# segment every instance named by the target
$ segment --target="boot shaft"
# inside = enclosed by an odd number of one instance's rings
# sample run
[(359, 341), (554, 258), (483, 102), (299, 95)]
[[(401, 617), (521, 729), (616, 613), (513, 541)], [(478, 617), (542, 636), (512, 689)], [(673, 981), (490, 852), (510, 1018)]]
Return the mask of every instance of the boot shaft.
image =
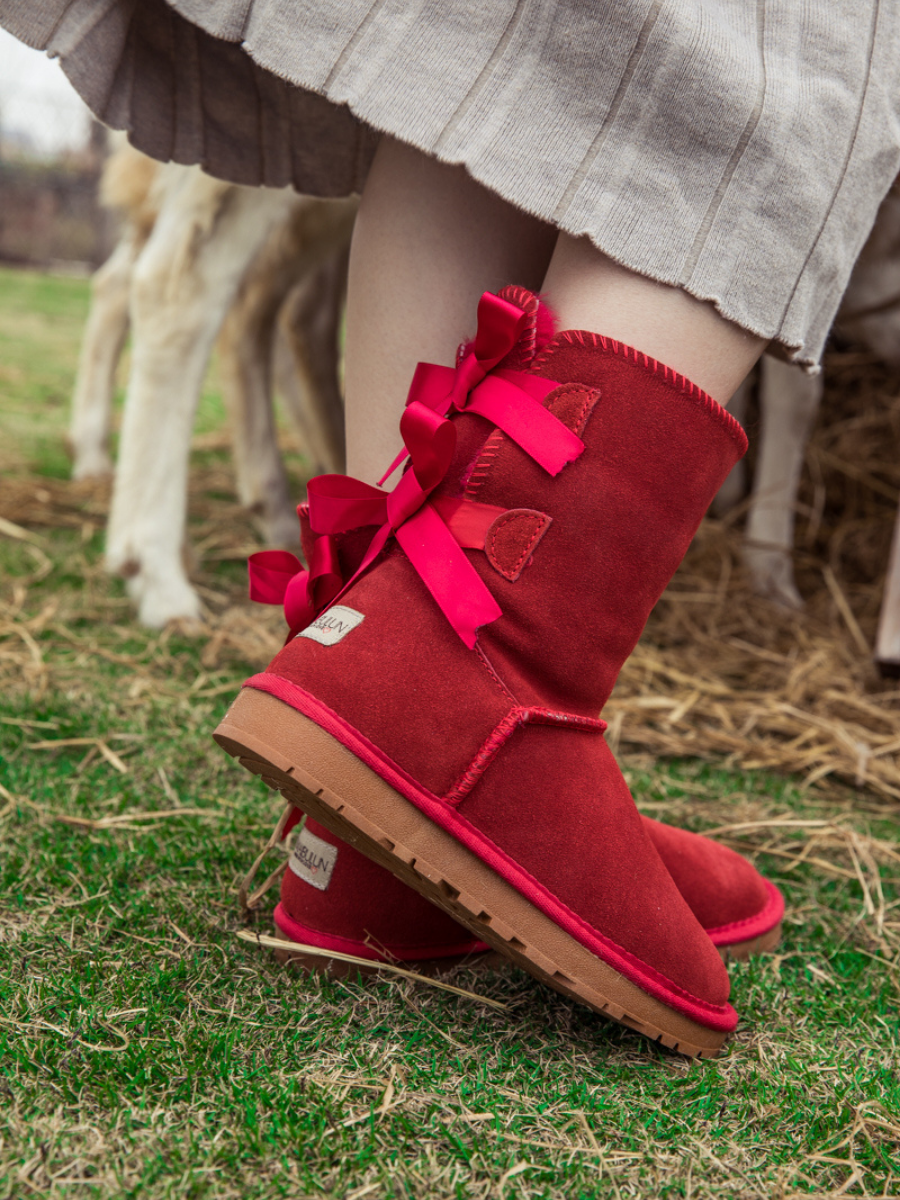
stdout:
[[(511, 682), (519, 701), (594, 715), (604, 707), (623, 663), (633, 649), (652, 610), (681, 561), (715, 493), (747, 446), (745, 434), (729, 414), (695, 385), (628, 347), (586, 333), (564, 332), (537, 354), (529, 370), (563, 385), (547, 398), (546, 405), (584, 440), (585, 452), (552, 478), (498, 430), (490, 433), (468, 478), (466, 492), (473, 500), (510, 509), (526, 504), (548, 518), (538, 545), (528, 545), (529, 530), (523, 522), (519, 539), (528, 563), (513, 580), (491, 570), (483, 555), (475, 563), (497, 599), (504, 616), (480, 630), (479, 644), (500, 675)], [(507, 560), (515, 556), (515, 546), (506, 547)]]
[(742, 428), (722, 407), (686, 378), (629, 347), (591, 333), (569, 331), (553, 336), (553, 315), (527, 290), (510, 286), (499, 294), (527, 315), (517, 345), (496, 370), (533, 374), (560, 384), (542, 403), (584, 442), (585, 451), (553, 477), (507, 435), (480, 416), (464, 411), (453, 416), (458, 445), (452, 466), (434, 496), (440, 500), (472, 501), (506, 510), (485, 537), (484, 552), (466, 551), (504, 614), (479, 630), (479, 647), (521, 702), (595, 715), (604, 706), (623, 663), (633, 649), (651, 611), (683, 557), (712, 498), (748, 444)]
[[(314, 628), (293, 639), (271, 667), (331, 704), (340, 697), (346, 718), (437, 795), (451, 795), (468, 786), (473, 755), (490, 753), (507, 728), (528, 720), (592, 721), (606, 702), (622, 663), (638, 639), (649, 614), (682, 557), (712, 497), (747, 444), (739, 425), (695, 385), (635, 351), (591, 334), (565, 332), (547, 341), (547, 324), (535, 297), (519, 288), (501, 294), (526, 314), (525, 331), (499, 370), (516, 369), (557, 383), (543, 404), (585, 443), (583, 452), (553, 476), (486, 418), (467, 411), (452, 414), (457, 448), (446, 474), (430, 499), (437, 505), (486, 506), (500, 514), (485, 534), (481, 548), (462, 551), (501, 611), (499, 618), (481, 626), (474, 653), (458, 638), (403, 550), (391, 539), (374, 566), (360, 575), (337, 602), (356, 613), (348, 633), (321, 643)], [(340, 537), (341, 555), (348, 571), (359, 547), (348, 550), (352, 538), (368, 543), (368, 530)], [(411, 707), (402, 712), (392, 706), (394, 693)], [(350, 695), (342, 681), (353, 678)]]
[[(470, 549), (467, 556), (499, 603), (503, 616), (480, 628), (479, 644), (521, 703), (595, 714), (602, 709), (652, 610), (683, 557), (710, 502), (747, 445), (743, 430), (730, 414), (688, 380), (633, 349), (597, 335), (568, 331), (554, 337), (552, 314), (531, 292), (510, 286), (499, 295), (522, 310), (526, 318), (516, 346), (498, 366), (501, 371), (526, 372), (560, 383), (543, 404), (586, 445), (583, 454), (554, 477), (548, 474), (508, 436), (480, 416), (465, 412), (455, 414), (456, 452), (446, 478), (433, 494), (438, 504), (474, 502), (503, 511), (484, 536), (483, 551)], [(345, 581), (353, 577), (377, 529), (366, 526), (344, 533), (332, 543)], [(308, 506), (300, 506), (301, 535), (307, 562), (314, 560)]]

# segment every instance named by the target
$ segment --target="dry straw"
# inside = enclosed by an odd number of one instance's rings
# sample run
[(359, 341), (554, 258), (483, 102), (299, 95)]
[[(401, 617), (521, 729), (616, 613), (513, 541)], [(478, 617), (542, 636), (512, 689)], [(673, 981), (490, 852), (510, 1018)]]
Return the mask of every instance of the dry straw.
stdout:
[(802, 613), (786, 611), (752, 594), (740, 560), (740, 513), (705, 523), (684, 563), (652, 616), (639, 646), (623, 672), (607, 712), (614, 743), (653, 754), (723, 758), (731, 765), (799, 774), (809, 785), (830, 778), (900, 800), (900, 692), (897, 680), (882, 680), (871, 659), (891, 537), (900, 491), (900, 383), (858, 353), (831, 354), (823, 413), (810, 443), (798, 507), (795, 561), (799, 587), (807, 602)]

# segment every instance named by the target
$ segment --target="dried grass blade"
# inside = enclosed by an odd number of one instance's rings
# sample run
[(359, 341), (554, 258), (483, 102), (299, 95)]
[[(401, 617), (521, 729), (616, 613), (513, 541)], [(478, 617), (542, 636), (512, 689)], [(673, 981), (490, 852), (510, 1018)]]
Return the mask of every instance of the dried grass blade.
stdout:
[(396, 966), (387, 962), (375, 962), (335, 951), (327, 950), (262, 934), (256, 934), (242, 930), (235, 935), (241, 940), (269, 948), (286, 950), (309, 956), (335, 960), (363, 967), (369, 970), (375, 969), (405, 978), (485, 1004), (502, 1011), (508, 1011), (509, 1006), (502, 1002)]
[(850, 633), (862, 654), (867, 655), (871, 654), (871, 648), (861, 630), (844, 593), (839, 584), (830, 566), (826, 565), (823, 569), (823, 577), (832, 596)]
[(0, 533), (10, 538), (30, 543), (39, 546), (45, 544), (45, 539), (10, 521), (0, 516)]
[(102, 740), (98, 740), (96, 744), (97, 748), (104, 759), (118, 771), (124, 774), (128, 773), (128, 768), (121, 758)]
[(50, 814), (54, 820), (67, 824), (97, 830), (126, 827), (134, 823), (139, 825), (143, 823), (185, 816), (211, 816), (218, 817), (223, 816), (214, 809), (195, 807), (184, 807), (168, 810), (161, 810), (153, 812), (127, 812), (113, 816), (93, 819), (67, 814)]

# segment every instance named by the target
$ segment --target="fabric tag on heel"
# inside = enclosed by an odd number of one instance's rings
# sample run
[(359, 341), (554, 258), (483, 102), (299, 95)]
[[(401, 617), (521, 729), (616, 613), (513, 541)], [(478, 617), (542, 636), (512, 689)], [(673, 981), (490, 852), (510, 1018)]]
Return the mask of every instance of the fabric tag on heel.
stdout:
[(297, 636), (307, 638), (326, 646), (334, 645), (341, 640), (364, 620), (364, 614), (343, 605), (334, 605), (321, 614), (316, 620), (300, 632)]
[(338, 854), (338, 848), (304, 828), (298, 836), (289, 859), (289, 867), (298, 877), (319, 890), (327, 890)]

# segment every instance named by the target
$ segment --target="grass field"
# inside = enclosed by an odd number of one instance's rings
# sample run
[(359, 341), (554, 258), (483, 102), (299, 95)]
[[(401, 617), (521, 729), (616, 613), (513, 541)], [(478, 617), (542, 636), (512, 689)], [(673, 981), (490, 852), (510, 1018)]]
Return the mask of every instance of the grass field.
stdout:
[[(0, 548), (0, 1197), (414, 1197), (419, 1198), (900, 1196), (900, 842), (896, 808), (872, 795), (825, 785), (805, 791), (791, 780), (694, 761), (624, 760), (635, 795), (652, 815), (704, 830), (734, 825), (722, 837), (754, 859), (784, 890), (790, 908), (778, 953), (731, 969), (740, 1028), (715, 1062), (689, 1062), (661, 1051), (512, 971), (457, 970), (450, 980), (472, 998), (397, 978), (331, 981), (282, 969), (265, 950), (241, 940), (236, 886), (279, 813), (280, 801), (212, 745), (210, 733), (242, 678), (265, 662), (279, 640), (279, 616), (245, 603), (243, 558), (255, 535), (233, 498), (220, 404), (213, 385), (203, 398), (192, 476), (191, 534), (208, 621), (203, 630), (155, 632), (136, 627), (122, 585), (101, 570), (105, 488), (68, 482), (62, 437), (88, 288), (83, 281), (0, 272)], [(269, 933), (271, 904), (247, 928)], [(303, 461), (294, 453), (290, 463), (299, 485)]]

